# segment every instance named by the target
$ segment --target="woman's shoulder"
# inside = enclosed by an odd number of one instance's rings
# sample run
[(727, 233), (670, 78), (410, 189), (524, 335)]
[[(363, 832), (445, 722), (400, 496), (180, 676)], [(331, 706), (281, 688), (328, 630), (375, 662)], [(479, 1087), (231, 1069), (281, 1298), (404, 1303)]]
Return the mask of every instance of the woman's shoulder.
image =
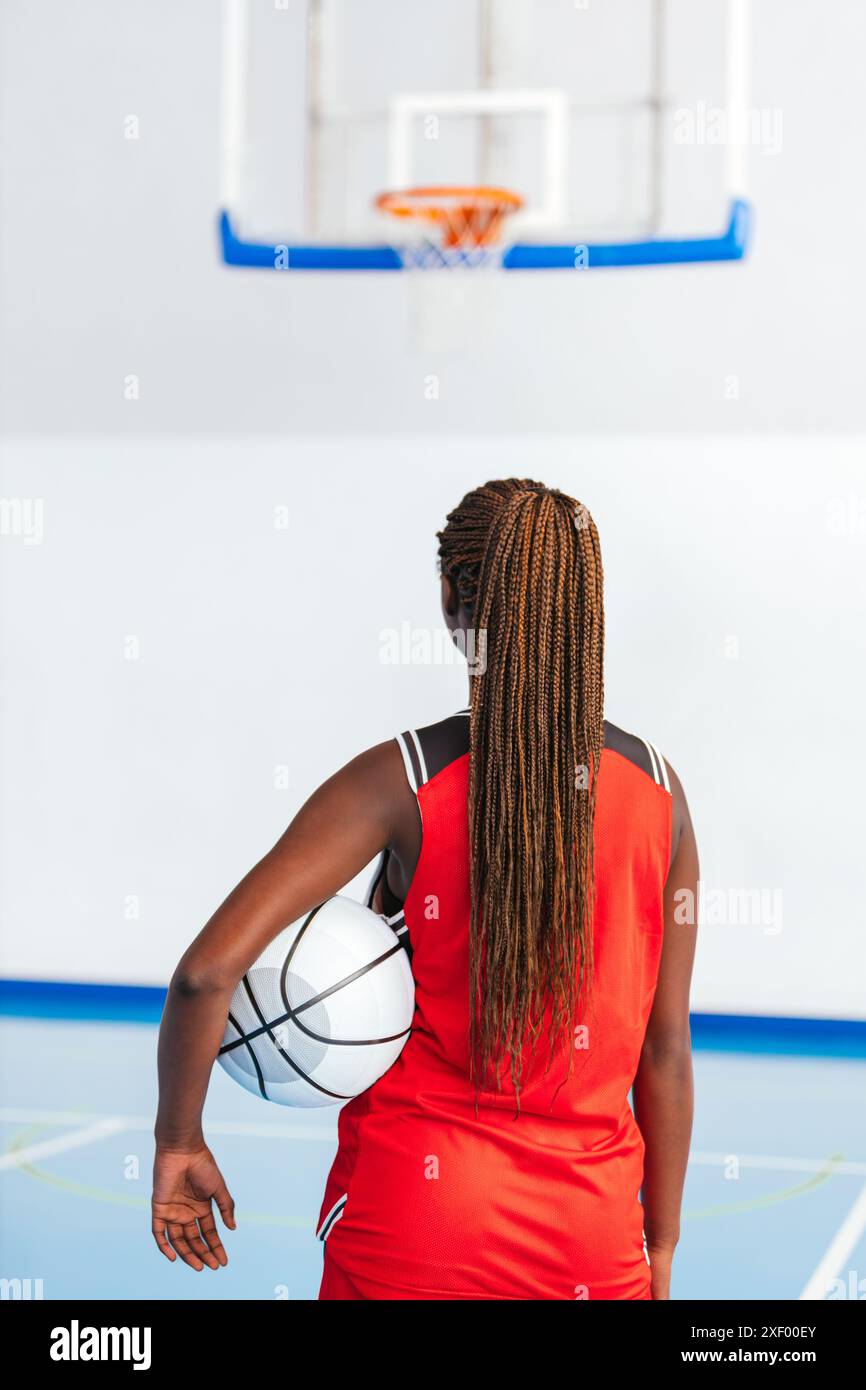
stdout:
[(396, 740), (401, 750), (407, 775), (412, 785), (417, 789), (469, 752), (469, 740), (470, 712), (468, 708), (456, 712), (434, 723), (405, 731), (398, 735)]
[(657, 786), (666, 794), (669, 801), (671, 822), (671, 861), (676, 852), (682, 836), (686, 832), (693, 837), (687, 799), (679, 776), (654, 743), (640, 736), (625, 731), (605, 720), (604, 731), (604, 748), (627, 760), (654, 781)]
[(641, 736), (626, 731), (605, 719), (604, 726), (604, 748), (618, 754), (643, 772), (666, 791), (671, 792), (670, 773), (671, 769), (655, 744)]

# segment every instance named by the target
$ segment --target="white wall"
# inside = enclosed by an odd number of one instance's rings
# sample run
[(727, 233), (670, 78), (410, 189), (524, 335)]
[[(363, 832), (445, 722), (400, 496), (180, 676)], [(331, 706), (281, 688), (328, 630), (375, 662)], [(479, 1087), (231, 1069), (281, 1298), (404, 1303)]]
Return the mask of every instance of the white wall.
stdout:
[[(447, 354), (405, 351), (406, 277), (299, 276), (225, 270), (218, 262), (215, 233), (220, 60), (218, 0), (6, 0), (0, 10), (0, 270), (4, 315), (0, 338), (0, 417), (10, 433), (108, 435), (306, 432), (353, 436), (356, 432), (623, 431), (682, 432), (864, 428), (866, 395), (861, 388), (861, 322), (854, 308), (866, 299), (866, 202), (862, 195), (862, 55), (866, 41), (866, 9), (859, 0), (754, 0), (751, 103), (782, 118), (782, 152), (757, 149), (749, 162), (756, 217), (754, 255), (747, 264), (578, 275), (514, 275), (503, 278), (495, 347)], [(424, 397), (424, 377), (433, 371), (441, 376), (441, 397), (434, 407)], [(132, 408), (122, 395), (125, 376), (139, 376), (142, 397)], [(140, 120), (140, 139), (124, 140), (124, 119), (131, 113)], [(739, 396), (730, 400), (727, 379), (738, 378)], [(691, 0), (715, 10), (719, 0)]]
[[(697, 968), (694, 1005), (707, 1009), (863, 1016), (862, 791), (866, 770), (862, 739), (866, 499), (861, 440), (771, 438), (563, 439), (535, 438), (316, 442), (310, 439), (5, 444), (1, 494), (44, 499), (42, 544), (11, 534), (2, 539), (3, 780), (0, 894), (5, 922), (0, 973), (11, 976), (160, 982), (218, 901), (279, 834), (300, 802), (329, 772), (367, 745), (464, 704), (463, 666), (381, 664), (382, 629), (438, 625), (434, 532), (465, 489), (492, 475), (528, 474), (565, 488), (593, 508), (606, 563), (608, 716), (658, 742), (680, 774), (692, 805), (708, 886), (783, 890), (781, 927), (704, 927)], [(274, 529), (275, 507), (288, 508), (288, 530)], [(288, 766), (289, 789), (275, 790), (274, 771)], [(138, 920), (126, 917), (128, 897), (141, 900)], [(129, 636), (141, 644), (138, 660), (124, 655)]]
[[(861, 95), (866, 9), (858, 0), (754, 0), (751, 103), (781, 120), (781, 150), (754, 150), (750, 168), (757, 227), (753, 253), (745, 264), (574, 275), (502, 276), (485, 287), (493, 320), (480, 347), (471, 322), (450, 349), (406, 345), (412, 277), (275, 275), (224, 270), (216, 252), (219, 20), (217, 0), (4, 0), (0, 23), (0, 497), (44, 499), (44, 542), (30, 546), (5, 512), (0, 648), (3, 667), (0, 897), (4, 975), (163, 982), (186, 941), (324, 775), (365, 745), (462, 703), (466, 684), (457, 667), (386, 667), (378, 660), (381, 628), (437, 622), (432, 533), (465, 489), (494, 474), (527, 473), (567, 488), (594, 508), (601, 528), (608, 574), (610, 717), (657, 740), (681, 773), (692, 802), (709, 885), (783, 890), (783, 930), (705, 928), (697, 969), (698, 1008), (864, 1015), (861, 843), (863, 624), (866, 401), (860, 308), (866, 288)], [(289, 531), (273, 529), (273, 508), (287, 504)], [(289, 766), (289, 790), (274, 789), (274, 768)], [(127, 116), (139, 117), (140, 139), (123, 139)], [(125, 660), (124, 640), (140, 639), (140, 659)]]

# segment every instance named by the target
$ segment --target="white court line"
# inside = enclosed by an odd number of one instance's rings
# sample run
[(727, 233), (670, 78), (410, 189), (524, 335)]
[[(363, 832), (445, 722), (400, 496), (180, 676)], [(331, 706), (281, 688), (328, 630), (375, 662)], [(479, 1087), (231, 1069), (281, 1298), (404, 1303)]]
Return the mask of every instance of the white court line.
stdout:
[(800, 1301), (825, 1301), (831, 1282), (838, 1277), (866, 1227), (866, 1187), (865, 1185), (800, 1296)]
[(81, 1111), (47, 1111), (16, 1107), (0, 1108), (0, 1122), (19, 1124), (39, 1124), (64, 1126), (73, 1125), (81, 1125), (85, 1122), (94, 1122), (108, 1117), (103, 1114)]
[[(0, 1108), (0, 1123), (59, 1125), (81, 1125), (88, 1122), (96, 1123), (107, 1120), (118, 1130), (153, 1132), (154, 1116), (106, 1116), (91, 1113), (37, 1110), (18, 1108)], [(208, 1134), (214, 1134), (283, 1139), (296, 1139), (315, 1142), (336, 1142), (336, 1127), (259, 1123), (255, 1122), (206, 1120), (205, 1125)]]
[[(830, 1167), (833, 1175), (866, 1177), (866, 1161), (834, 1161), (828, 1156), (817, 1158), (692, 1151), (689, 1157), (689, 1163), (722, 1168), (734, 1158), (742, 1168), (764, 1169), (773, 1171), (824, 1172)], [(135, 1131), (153, 1131), (153, 1116), (107, 1116), (96, 1113), (76, 1111), (56, 1111), (0, 1107), (0, 1123), (35, 1124), (66, 1126), (109, 1119), (119, 1128)], [(291, 1138), (316, 1142), (335, 1142), (336, 1129), (321, 1126), (223, 1120), (205, 1121), (206, 1132), (215, 1134), (282, 1139)]]
[(112, 1117), (106, 1117), (93, 1124), (20, 1149), (0, 1155), (0, 1170), (10, 1170), (40, 1158), (54, 1155), (98, 1141), (113, 1134), (123, 1131), (125, 1127), (122, 1120)]
[(819, 1159), (780, 1156), (742, 1155), (733, 1152), (722, 1154), (695, 1151), (689, 1154), (689, 1163), (705, 1166), (724, 1167), (734, 1159), (740, 1167), (781, 1171), (806, 1172), (823, 1172), (829, 1170), (835, 1175), (866, 1177), (866, 1161), (833, 1160), (831, 1156)]

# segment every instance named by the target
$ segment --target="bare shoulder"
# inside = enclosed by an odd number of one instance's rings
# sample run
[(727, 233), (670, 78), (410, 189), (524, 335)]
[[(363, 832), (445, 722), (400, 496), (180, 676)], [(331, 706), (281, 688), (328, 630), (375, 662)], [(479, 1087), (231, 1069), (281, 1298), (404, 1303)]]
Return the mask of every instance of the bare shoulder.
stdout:
[(324, 785), (355, 800), (362, 798), (371, 810), (387, 814), (392, 807), (405, 805), (407, 798), (412, 799), (405, 772), (401, 753), (396, 740), (392, 738), (366, 749), (332, 775)]

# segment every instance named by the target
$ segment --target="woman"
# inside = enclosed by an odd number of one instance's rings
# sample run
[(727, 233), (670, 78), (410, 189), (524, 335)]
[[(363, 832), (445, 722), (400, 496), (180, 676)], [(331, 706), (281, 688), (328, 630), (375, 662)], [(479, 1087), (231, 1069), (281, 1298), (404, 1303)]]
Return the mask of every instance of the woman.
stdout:
[(416, 1013), (411, 1036), (394, 1068), (340, 1113), (339, 1146), (322, 1203), (318, 1235), (326, 1243), (322, 1299), (667, 1299), (693, 1111), (688, 996), (695, 941), (694, 914), (674, 909), (696, 899), (698, 868), (694, 836), (679, 779), (652, 746), (604, 721), (602, 568), (595, 524), (574, 500), (535, 482), (511, 479), (489, 483), (465, 496), (439, 535), (443, 611), (456, 641), (473, 644), (469, 710), (364, 752), (317, 790), (275, 847), (238, 886), (185, 954), (171, 982), (161, 1034), (153, 1231), (162, 1253), (199, 1269), (227, 1263), (211, 1203), (234, 1230), (232, 1201), (201, 1131), (201, 1110), (233, 989), (272, 938), (381, 855), (371, 904), (409, 932), (416, 985)]

